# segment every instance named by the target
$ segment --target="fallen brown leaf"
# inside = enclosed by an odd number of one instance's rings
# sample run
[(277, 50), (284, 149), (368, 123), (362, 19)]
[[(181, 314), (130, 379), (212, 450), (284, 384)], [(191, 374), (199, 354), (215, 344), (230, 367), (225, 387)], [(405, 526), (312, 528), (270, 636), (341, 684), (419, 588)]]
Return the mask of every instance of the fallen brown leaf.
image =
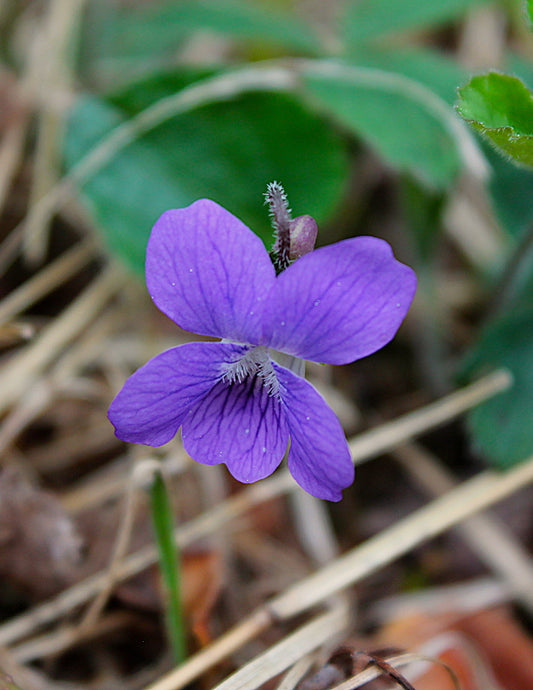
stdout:
[(17, 471), (9, 467), (0, 472), (0, 571), (5, 578), (29, 593), (32, 598), (40, 599), (59, 590), (69, 579), (71, 569), (75, 567), (79, 560), (81, 541), (73, 523), (54, 496), (50, 493), (33, 486)]

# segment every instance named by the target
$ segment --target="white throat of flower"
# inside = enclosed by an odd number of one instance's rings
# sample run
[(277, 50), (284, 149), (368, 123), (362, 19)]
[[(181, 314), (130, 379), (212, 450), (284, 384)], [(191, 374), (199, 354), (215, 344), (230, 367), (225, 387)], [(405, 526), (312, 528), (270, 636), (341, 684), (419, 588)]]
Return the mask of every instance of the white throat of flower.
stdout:
[(229, 364), (224, 375), (224, 380), (230, 384), (237, 383), (241, 383), (249, 377), (257, 376), (261, 380), (271, 396), (279, 396), (279, 383), (266, 346), (256, 346), (247, 350), (236, 362)]

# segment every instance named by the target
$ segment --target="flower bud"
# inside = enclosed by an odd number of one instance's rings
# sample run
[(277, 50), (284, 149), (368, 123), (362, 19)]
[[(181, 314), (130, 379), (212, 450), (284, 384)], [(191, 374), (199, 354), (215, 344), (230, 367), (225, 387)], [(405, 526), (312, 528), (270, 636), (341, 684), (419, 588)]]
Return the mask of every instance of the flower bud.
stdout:
[(318, 229), (316, 221), (309, 215), (302, 215), (290, 221), (289, 226), (290, 245), (289, 254), (291, 260), (296, 259), (313, 250), (315, 245)]

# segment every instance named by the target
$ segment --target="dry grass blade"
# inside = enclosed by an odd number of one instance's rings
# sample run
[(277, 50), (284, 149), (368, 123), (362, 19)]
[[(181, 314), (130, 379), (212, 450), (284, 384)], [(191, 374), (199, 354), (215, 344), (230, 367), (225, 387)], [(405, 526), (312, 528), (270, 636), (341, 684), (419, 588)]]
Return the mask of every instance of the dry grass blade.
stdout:
[(132, 622), (132, 616), (126, 612), (118, 611), (101, 618), (93, 625), (82, 630), (78, 627), (74, 628), (69, 625), (63, 626), (52, 634), (45, 633), (32, 639), (13, 650), (12, 655), (17, 663), (24, 664), (34, 659), (48, 658), (73, 646), (125, 628)]
[[(496, 518), (488, 514), (478, 514), (463, 523), (458, 530), (471, 547), (493, 572), (499, 575), (507, 585), (507, 589), (518, 598), (526, 609), (533, 613), (533, 564), (527, 552), (518, 543), (511, 532)], [(429, 490), (432, 495), (440, 495), (452, 489), (456, 484), (451, 476), (429, 452), (414, 443), (396, 448), (395, 455), (402, 464), (426, 491)]]
[(57, 259), (11, 293), (0, 302), (0, 324), (5, 323), (66, 281), (76, 273), (91, 257), (94, 253), (94, 242), (88, 240), (67, 251)]
[(447, 613), (451, 610), (459, 612), (461, 616), (472, 612), (503, 605), (508, 602), (511, 594), (506, 584), (491, 577), (484, 577), (453, 585), (448, 585), (429, 587), (423, 590), (406, 593), (393, 594), (378, 601), (370, 608), (369, 618), (373, 623), (380, 624), (402, 615), (406, 610), (434, 616)]
[(270, 602), (270, 608), (275, 618), (286, 618), (318, 604), (341, 589), (359, 580), (407, 551), (480, 511), (533, 481), (533, 457), (505, 473), (487, 471), (466, 482), (400, 521), (395, 525), (347, 553), (328, 566), (293, 586)]
[[(346, 604), (338, 602), (327, 612), (317, 617), (283, 639), (230, 676), (213, 690), (252, 690), (259, 687), (285, 670), (302, 657), (340, 634), (350, 623), (349, 608)], [(157, 683), (146, 690), (172, 690), (173, 685), (161, 686)]]
[[(383, 670), (375, 666), (371, 666), (343, 682), (334, 686), (329, 690), (355, 690), (384, 675)], [(387, 664), (392, 667), (401, 667), (423, 660), (442, 665), (447, 669), (457, 690), (460, 690), (455, 674), (449, 666), (437, 660), (427, 658), (417, 654), (410, 654), (404, 654), (396, 655), (387, 659)]]
[(7, 676), (0, 670), (0, 690), (21, 690), (20, 686), (16, 685), (11, 677)]
[(120, 571), (120, 565), (127, 551), (133, 529), (139, 488), (134, 480), (133, 472), (126, 487), (119, 525), (113, 551), (108, 568), (106, 585), (100, 590), (83, 617), (76, 632), (80, 636), (93, 627), (101, 614), (110, 596)]
[(313, 654), (309, 654), (301, 658), (289, 669), (275, 690), (293, 690), (308, 672), (313, 664)]
[(315, 565), (323, 565), (338, 556), (339, 550), (330, 516), (323, 502), (308, 494), (299, 487), (295, 487), (290, 494), (292, 513), (294, 520), (295, 530), (298, 535), (299, 541)]
[(27, 116), (22, 114), (18, 118), (9, 125), (4, 134), (0, 147), (0, 210), (4, 206), (6, 198), (15, 174), (17, 166), (20, 162), (22, 156), (27, 124)]
[(237, 649), (232, 643), (241, 644), (247, 631), (257, 635), (273, 621), (287, 619), (323, 602), (339, 591), (357, 582), (416, 546), (444, 531), (533, 481), (533, 457), (506, 473), (486, 472), (470, 480), (402, 520), (392, 527), (345, 554), (329, 565), (290, 587), (287, 591), (272, 599), (248, 619), (146, 690), (177, 690)]
[(508, 389), (512, 383), (512, 377), (509, 371), (501, 369), (494, 372), (466, 387), (450, 394), (420, 409), (416, 410), (361, 434), (352, 439), (349, 444), (353, 459), (356, 464), (362, 459), (366, 460), (394, 449), (397, 445), (413, 438), (428, 430), (436, 428), (474, 407), (484, 400)]
[[(357, 451), (356, 461), (360, 462), (389, 448), (392, 442), (404, 441), (421, 432), (454, 417), (500, 391), (509, 384), (509, 375), (505, 371), (492, 374), (420, 410), (383, 425), (354, 439), (350, 445)], [(202, 536), (212, 533), (252, 507), (290, 490), (294, 483), (289, 473), (285, 471), (243, 490), (236, 496), (222, 503), (178, 530), (176, 536), (182, 547)], [(100, 573), (67, 589), (54, 599), (39, 605), (28, 612), (14, 618), (0, 626), (0, 645), (12, 644), (42, 625), (52, 622), (81, 604), (85, 603), (105, 585), (106, 578), (104, 573)], [(117, 577), (121, 580), (136, 574), (155, 562), (156, 552), (153, 547), (146, 547), (124, 559)], [(112, 487), (118, 492), (123, 492), (123, 479), (118, 479)], [(106, 492), (104, 496), (107, 500), (111, 496)]]
[[(27, 92), (32, 90), (36, 82), (36, 75), (37, 59), (35, 48), (30, 47), (26, 56), (23, 77), (17, 84), (14, 76), (2, 67), (0, 71), (0, 88), (2, 92), (2, 138), (0, 144), (0, 210), (2, 212), (18, 168), (22, 163), (27, 132), (31, 117), (30, 109), (26, 96)], [(6, 100), (6, 94), (10, 95)]]
[(0, 374), (0, 388), (2, 395), (0, 402), (0, 414), (4, 411), (31, 386), (35, 378), (83, 328), (87, 326), (107, 302), (124, 284), (126, 277), (116, 266), (110, 266), (78, 297), (73, 301), (69, 307), (26, 348), (12, 359)]
[[(19, 433), (49, 405), (57, 393), (68, 385), (68, 381), (76, 376), (80, 370), (93, 363), (105, 345), (105, 338), (116, 325), (117, 321), (117, 315), (107, 310), (91, 324), (91, 328), (78, 339), (75, 348), (71, 348), (63, 354), (51, 368), (40, 377), (35, 379), (31, 387), (13, 406), (0, 425), (0, 455), (12, 443)], [(36, 470), (41, 470), (47, 465), (34, 456), (31, 461)], [(123, 487), (123, 476), (121, 476), (113, 496), (119, 495)], [(91, 442), (98, 442), (98, 435), (91, 431)], [(58, 456), (54, 454), (53, 465), (56, 469), (59, 464)], [(106, 484), (103, 489), (108, 491), (110, 487)]]
[(44, 690), (44, 686), (33, 671), (19, 664), (7, 650), (0, 648), (0, 690)]
[(60, 108), (49, 95), (55, 92), (68, 91), (72, 82), (70, 50), (73, 37), (79, 24), (80, 16), (86, 0), (51, 0), (39, 43), (39, 59), (41, 75), (38, 87), (43, 97), (36, 99), (39, 109), (36, 126), (36, 139), (34, 157), (33, 181), (30, 193), (29, 212), (32, 222), (26, 225), (23, 243), (23, 253), (30, 263), (42, 262), (47, 244), (47, 231), (49, 218), (30, 212), (36, 203), (56, 184), (60, 166), (60, 153), (62, 134), (62, 117), (67, 104), (65, 98)]

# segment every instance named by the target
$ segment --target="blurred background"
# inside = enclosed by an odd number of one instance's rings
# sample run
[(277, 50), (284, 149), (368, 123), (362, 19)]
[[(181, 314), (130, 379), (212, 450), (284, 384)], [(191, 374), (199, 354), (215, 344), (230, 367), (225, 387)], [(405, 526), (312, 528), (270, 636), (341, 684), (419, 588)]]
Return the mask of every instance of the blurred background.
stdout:
[[(310, 213), (319, 222), (319, 245), (366, 233), (388, 239), (399, 259), (414, 267), (420, 282), (415, 304), (394, 343), (371, 358), (340, 368), (309, 366), (309, 377), (338, 413), (348, 437), (431, 403), (490, 372), (507, 369), (515, 379), (511, 390), (504, 374), (487, 400), (459, 419), (423, 435), (424, 449), (457, 483), (489, 467), (508, 471), (533, 453), (533, 170), (512, 163), (484, 141), (456, 111), (458, 91), (473, 75), (495, 70), (516, 76), (533, 89), (533, 44), (525, 2), (511, 0), (0, 0), (0, 463), (0, 668), (18, 682), (7, 689), (144, 688), (170, 668), (162, 621), (161, 595), (153, 553), (138, 570), (122, 571), (127, 555), (151, 548), (151, 530), (145, 495), (145, 461), (162, 463), (173, 491), (177, 523), (195, 520), (244, 490), (221, 467), (203, 468), (187, 459), (178, 439), (159, 450), (127, 446), (115, 439), (105, 411), (129, 374), (157, 352), (193, 338), (160, 315), (147, 296), (143, 278), (145, 248), (152, 225), (163, 211), (211, 197), (245, 222), (271, 248), (272, 231), (263, 196), (268, 183), (276, 179), (285, 187), (294, 216)], [(393, 453), (364, 465), (342, 503), (315, 513), (279, 488), (267, 499), (250, 496), (236, 518), (228, 507), (225, 530), (215, 519), (199, 538), (190, 538), (184, 553), (184, 590), (191, 652), (217, 637), (272, 595), (426, 503), (431, 493)], [(489, 577), (493, 601), (518, 603), (521, 620), (531, 626), (533, 580), (527, 554), (533, 542), (531, 490), (519, 485), (498, 507), (506, 527), (500, 542), (516, 548), (523, 579), (521, 593), (454, 533), (385, 566), (357, 586), (362, 618), (353, 618), (350, 632), (365, 636), (389, 621), (394, 606), (376, 612), (379, 601)], [(492, 688), (533, 688), (531, 640), (509, 609), (487, 612), (482, 601), (477, 642), (489, 659)], [(206, 689), (287, 632), (284, 628), (267, 635), (196, 682)], [(415, 636), (408, 624), (395, 639), (388, 629), (380, 640), (403, 648), (432, 636), (420, 623)], [(494, 624), (502, 627), (502, 647), (520, 649), (519, 661), (486, 650)], [(327, 535), (325, 549), (314, 552), (303, 530), (302, 516)], [(55, 604), (39, 625), (31, 611), (52, 597)], [(449, 688), (447, 676), (415, 687)], [(75, 586), (81, 594), (69, 604), (56, 603)], [(420, 614), (425, 615), (442, 600), (436, 595)], [(468, 688), (490, 687), (474, 675)], [(99, 586), (87, 584), (95, 573), (103, 573)]]

